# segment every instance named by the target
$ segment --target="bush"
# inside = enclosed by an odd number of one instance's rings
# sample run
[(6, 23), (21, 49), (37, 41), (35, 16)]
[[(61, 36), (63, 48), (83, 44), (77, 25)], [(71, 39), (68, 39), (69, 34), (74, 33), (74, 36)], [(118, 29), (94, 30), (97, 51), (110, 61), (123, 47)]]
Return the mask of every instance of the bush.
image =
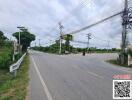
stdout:
[(20, 68), (20, 70), (18, 70), (17, 75), (14, 79), (13, 76), (13, 75), (4, 70), (0, 70), (0, 77), (1, 75), (0, 80), (0, 100), (27, 100), (26, 96), (28, 92), (28, 85), (29, 77), (28, 73), (29, 65), (29, 59), (27, 55), (24, 59), (24, 60)]
[(22, 54), (19, 53), (15, 55), (15, 62), (19, 60), (21, 58)]
[(128, 53), (132, 58), (132, 50), (128, 49)]
[(8, 69), (10, 64), (11, 64), (12, 60), (12, 50), (10, 49), (9, 51), (9, 48), (8, 48), (4, 49), (5, 50), (1, 53), (0, 54), (0, 69)]

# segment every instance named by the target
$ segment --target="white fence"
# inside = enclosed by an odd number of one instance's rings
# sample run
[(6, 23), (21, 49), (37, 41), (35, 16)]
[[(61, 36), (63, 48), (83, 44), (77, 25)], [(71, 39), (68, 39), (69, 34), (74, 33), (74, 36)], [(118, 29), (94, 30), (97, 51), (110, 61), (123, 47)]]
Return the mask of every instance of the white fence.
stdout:
[(16, 71), (20, 66), (26, 54), (27, 53), (23, 54), (23, 56), (15, 63), (11, 65), (9, 70), (10, 70), (11, 73)]

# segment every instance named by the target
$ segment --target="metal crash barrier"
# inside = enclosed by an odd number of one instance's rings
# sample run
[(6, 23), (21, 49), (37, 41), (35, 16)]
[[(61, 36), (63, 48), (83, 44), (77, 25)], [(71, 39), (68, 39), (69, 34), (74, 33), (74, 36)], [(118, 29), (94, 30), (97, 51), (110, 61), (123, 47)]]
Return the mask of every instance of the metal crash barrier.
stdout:
[(27, 53), (23, 54), (23, 56), (15, 63), (11, 65), (10, 64), (10, 69), (9, 69), (12, 74), (13, 72), (15, 77), (17, 73), (17, 70), (20, 66), (23, 61), (24, 58), (26, 54)]

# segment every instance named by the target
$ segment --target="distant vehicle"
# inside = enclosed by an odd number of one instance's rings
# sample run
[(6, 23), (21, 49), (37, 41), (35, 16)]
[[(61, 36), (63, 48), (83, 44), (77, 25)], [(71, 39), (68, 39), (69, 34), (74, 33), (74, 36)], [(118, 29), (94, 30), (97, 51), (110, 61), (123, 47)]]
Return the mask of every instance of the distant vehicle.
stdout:
[(85, 50), (84, 50), (82, 55), (85, 56)]

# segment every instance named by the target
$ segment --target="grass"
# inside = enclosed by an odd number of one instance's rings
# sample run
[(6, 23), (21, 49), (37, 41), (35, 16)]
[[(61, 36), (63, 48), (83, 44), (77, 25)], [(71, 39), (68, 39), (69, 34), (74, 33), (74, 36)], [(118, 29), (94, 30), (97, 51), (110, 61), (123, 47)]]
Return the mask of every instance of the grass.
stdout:
[(29, 60), (28, 55), (27, 55), (24, 60), (22, 65), (21, 66), (19, 70), (18, 68), (17, 75), (15, 78), (12, 74), (5, 70), (0, 70), (0, 100), (25, 100), (25, 99), (27, 95), (27, 90), (29, 78), (28, 75), (29, 64)]
[(120, 67), (132, 68), (132, 66), (128, 66), (127, 64), (123, 64), (123, 65), (118, 63), (116, 59), (109, 59), (111, 60), (107, 60), (106, 62), (116, 65)]

